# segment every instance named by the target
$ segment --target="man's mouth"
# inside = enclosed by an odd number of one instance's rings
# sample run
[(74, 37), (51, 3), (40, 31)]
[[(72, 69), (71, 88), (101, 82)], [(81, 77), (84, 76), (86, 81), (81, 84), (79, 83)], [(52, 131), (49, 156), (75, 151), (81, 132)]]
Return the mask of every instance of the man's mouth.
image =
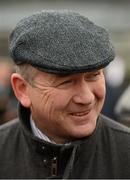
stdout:
[(72, 116), (78, 116), (78, 117), (87, 115), (90, 111), (89, 109), (88, 111), (80, 112), (71, 113)]

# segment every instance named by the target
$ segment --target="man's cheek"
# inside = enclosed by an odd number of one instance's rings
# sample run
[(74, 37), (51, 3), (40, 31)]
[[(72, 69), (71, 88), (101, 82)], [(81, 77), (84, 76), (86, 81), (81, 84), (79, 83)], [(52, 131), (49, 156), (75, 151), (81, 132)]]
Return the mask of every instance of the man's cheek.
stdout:
[(96, 96), (100, 99), (104, 99), (106, 94), (106, 89), (104, 85), (101, 86), (96, 89)]

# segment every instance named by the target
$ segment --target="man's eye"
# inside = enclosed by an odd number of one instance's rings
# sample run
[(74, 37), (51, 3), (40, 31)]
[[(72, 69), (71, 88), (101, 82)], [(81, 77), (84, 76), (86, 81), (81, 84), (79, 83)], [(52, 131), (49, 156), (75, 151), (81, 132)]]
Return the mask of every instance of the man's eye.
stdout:
[(61, 83), (62, 84), (69, 84), (73, 82), (71, 80), (67, 80)]
[(62, 87), (65, 88), (72, 84), (73, 81), (69, 80), (67, 80), (62, 82), (58, 85), (58, 86), (62, 88)]
[(98, 79), (100, 74), (100, 72), (94, 72), (96, 73), (89, 74), (86, 78), (87, 81), (94, 81)]
[(100, 75), (100, 72), (97, 72), (93, 74), (93, 76), (97, 76)]

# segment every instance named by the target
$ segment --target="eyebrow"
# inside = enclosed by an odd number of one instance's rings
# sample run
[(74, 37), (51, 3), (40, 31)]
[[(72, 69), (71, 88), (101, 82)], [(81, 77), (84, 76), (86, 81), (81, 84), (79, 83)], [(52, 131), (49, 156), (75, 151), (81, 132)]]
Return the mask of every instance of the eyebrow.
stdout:
[[(80, 74), (82, 73), (62, 73), (60, 74), (55, 74), (55, 77), (58, 78), (66, 78), (73, 75)], [(89, 74), (97, 72), (102, 70), (103, 69), (99, 69), (97, 70), (86, 72), (84, 72), (84, 74), (88, 73)]]
[(70, 76), (74, 74), (57, 74), (55, 76), (58, 78), (62, 77), (60, 78), (65, 78)]

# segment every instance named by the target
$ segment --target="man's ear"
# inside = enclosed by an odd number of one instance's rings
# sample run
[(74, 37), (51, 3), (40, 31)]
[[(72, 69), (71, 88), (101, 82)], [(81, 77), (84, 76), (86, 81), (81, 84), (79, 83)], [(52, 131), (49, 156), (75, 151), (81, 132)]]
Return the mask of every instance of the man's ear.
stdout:
[(11, 82), (14, 93), (16, 97), (20, 102), (23, 106), (28, 107), (26, 108), (30, 107), (31, 103), (30, 99), (28, 95), (28, 85), (26, 81), (22, 78), (20, 74), (16, 73), (13, 73), (11, 76)]

